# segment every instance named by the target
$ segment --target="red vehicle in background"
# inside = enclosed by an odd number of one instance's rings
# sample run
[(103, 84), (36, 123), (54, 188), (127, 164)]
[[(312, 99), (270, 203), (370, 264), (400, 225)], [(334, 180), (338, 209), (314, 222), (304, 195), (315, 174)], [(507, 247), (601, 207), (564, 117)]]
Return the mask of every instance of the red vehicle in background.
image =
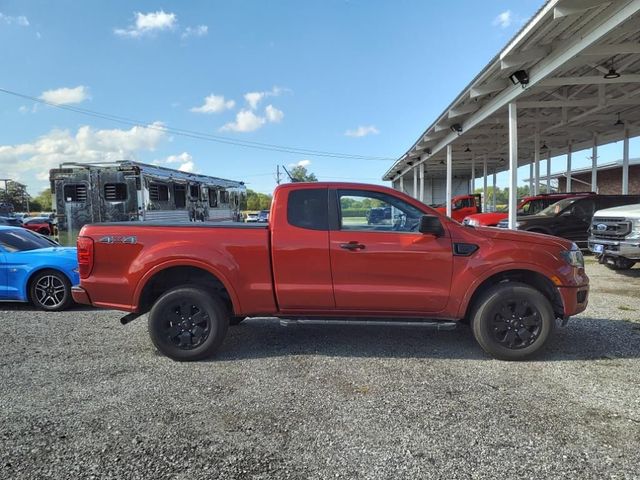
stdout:
[[(567, 192), (562, 193), (553, 193), (524, 197), (517, 206), (517, 215), (520, 216), (534, 215), (538, 213), (554, 203), (563, 199), (583, 195), (596, 195), (592, 192)], [(479, 213), (467, 216), (462, 220), (462, 224), (474, 226), (487, 226), (496, 227), (501, 220), (508, 218), (508, 210), (503, 211)]]
[[(452, 198), (451, 218), (459, 222), (462, 222), (464, 218), (470, 215), (482, 213), (481, 202), (481, 194), (466, 194), (464, 195), (459, 195)], [(435, 210), (444, 215), (446, 215), (446, 204), (433, 206)]]
[[(377, 185), (320, 182), (283, 184), (275, 189), (268, 223), (152, 224), (145, 222), (124, 222), (84, 225), (78, 238), (80, 285), (73, 288), (75, 302), (131, 312), (121, 320), (125, 324), (148, 312), (150, 339), (161, 352), (175, 360), (197, 360), (212, 355), (220, 346), (229, 327), (249, 317), (275, 316), (285, 323), (352, 324), (390, 324), (445, 329), (452, 328), (460, 321), (468, 321), (480, 346), (494, 357), (513, 360), (526, 358), (538, 351), (552, 334), (558, 318), (564, 322), (587, 307), (589, 287), (581, 252), (574, 243), (553, 236), (507, 230), (463, 226), (404, 193)], [(390, 212), (388, 216), (366, 214), (374, 209)]]
[(25, 228), (47, 236), (54, 234), (54, 226), (50, 218), (46, 217), (36, 217), (32, 218), (29, 218), (24, 221), (22, 225)]

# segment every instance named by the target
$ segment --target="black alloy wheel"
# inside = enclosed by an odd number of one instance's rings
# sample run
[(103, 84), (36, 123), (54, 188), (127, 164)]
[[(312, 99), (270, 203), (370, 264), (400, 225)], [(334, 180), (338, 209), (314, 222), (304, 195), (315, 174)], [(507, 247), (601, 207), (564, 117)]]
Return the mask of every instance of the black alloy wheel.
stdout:
[(37, 273), (30, 283), (29, 294), (29, 299), (34, 306), (45, 311), (59, 311), (68, 308), (73, 302), (71, 292), (71, 283), (63, 273), (55, 270), (46, 270)]
[(484, 350), (495, 358), (506, 360), (519, 360), (527, 358), (533, 355), (543, 347), (552, 334), (555, 327), (555, 315), (551, 303), (544, 294), (529, 285), (517, 282), (504, 282), (493, 286), (483, 293), (475, 302), (471, 312), (472, 327), (475, 338)]
[(217, 297), (197, 286), (176, 287), (162, 295), (154, 304), (149, 313), (148, 323), (151, 340), (159, 351), (174, 360), (185, 361), (199, 360), (212, 356), (220, 346), (226, 334), (229, 324), (229, 314), (223, 302)]

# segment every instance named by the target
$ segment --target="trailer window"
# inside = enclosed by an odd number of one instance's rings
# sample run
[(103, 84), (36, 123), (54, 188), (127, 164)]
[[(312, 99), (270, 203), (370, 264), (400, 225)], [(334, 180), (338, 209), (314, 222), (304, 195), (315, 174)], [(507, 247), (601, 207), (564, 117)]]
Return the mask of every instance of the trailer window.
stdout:
[(150, 183), (149, 188), (149, 195), (151, 201), (169, 201), (169, 193), (168, 186), (163, 184), (155, 183)]
[(220, 203), (223, 204), (228, 204), (229, 202), (229, 192), (224, 190), (220, 192)]
[(289, 224), (301, 228), (315, 230), (328, 230), (328, 189), (302, 189), (293, 191), (289, 194), (287, 208), (287, 218)]
[(87, 186), (84, 184), (68, 184), (64, 186), (63, 192), (64, 194), (65, 202), (86, 202), (87, 198)]
[(217, 207), (218, 203), (217, 191), (218, 190), (211, 187), (209, 187), (208, 192), (209, 202), (209, 206), (213, 208)]
[(190, 185), (189, 190), (189, 194), (191, 198), (200, 200), (199, 199), (199, 185)]
[(127, 183), (108, 183), (104, 185), (104, 197), (106, 201), (123, 201), (127, 199)]

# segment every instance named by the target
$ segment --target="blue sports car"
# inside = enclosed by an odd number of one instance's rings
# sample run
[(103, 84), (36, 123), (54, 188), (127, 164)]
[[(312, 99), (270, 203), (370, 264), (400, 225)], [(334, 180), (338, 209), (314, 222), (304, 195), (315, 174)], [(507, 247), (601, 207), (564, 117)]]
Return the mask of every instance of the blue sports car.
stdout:
[(72, 304), (71, 287), (79, 283), (79, 279), (76, 248), (62, 247), (52, 240), (35, 232), (20, 227), (0, 226), (0, 301), (30, 302), (40, 309), (51, 311), (63, 310)]

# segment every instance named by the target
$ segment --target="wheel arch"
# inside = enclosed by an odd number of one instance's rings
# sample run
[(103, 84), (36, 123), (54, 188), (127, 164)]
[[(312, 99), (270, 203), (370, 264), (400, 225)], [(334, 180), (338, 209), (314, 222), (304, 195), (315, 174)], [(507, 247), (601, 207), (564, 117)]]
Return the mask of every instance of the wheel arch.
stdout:
[(147, 273), (140, 281), (136, 290), (134, 300), (138, 313), (145, 313), (149, 311), (156, 299), (166, 291), (172, 288), (189, 285), (204, 287), (207, 291), (214, 292), (221, 297), (231, 313), (241, 311), (237, 296), (227, 280), (219, 273), (205, 265), (194, 263), (172, 262), (160, 265)]
[(22, 289), (23, 298), (27, 301), (31, 301), (30, 294), (32, 283), (35, 277), (40, 273), (47, 271), (54, 271), (63, 275), (69, 282), (73, 287), (73, 279), (62, 269), (58, 267), (49, 265), (42, 265), (34, 268), (33, 270), (29, 271), (25, 277), (25, 280), (23, 284)]
[(494, 273), (483, 280), (473, 291), (465, 305), (461, 317), (468, 320), (475, 307), (476, 303), (483, 293), (493, 286), (501, 283), (516, 282), (528, 285), (542, 293), (549, 301), (553, 309), (555, 315), (561, 318), (564, 314), (564, 308), (561, 296), (558, 290), (550, 278), (541, 272), (532, 269), (522, 268), (515, 268)]

